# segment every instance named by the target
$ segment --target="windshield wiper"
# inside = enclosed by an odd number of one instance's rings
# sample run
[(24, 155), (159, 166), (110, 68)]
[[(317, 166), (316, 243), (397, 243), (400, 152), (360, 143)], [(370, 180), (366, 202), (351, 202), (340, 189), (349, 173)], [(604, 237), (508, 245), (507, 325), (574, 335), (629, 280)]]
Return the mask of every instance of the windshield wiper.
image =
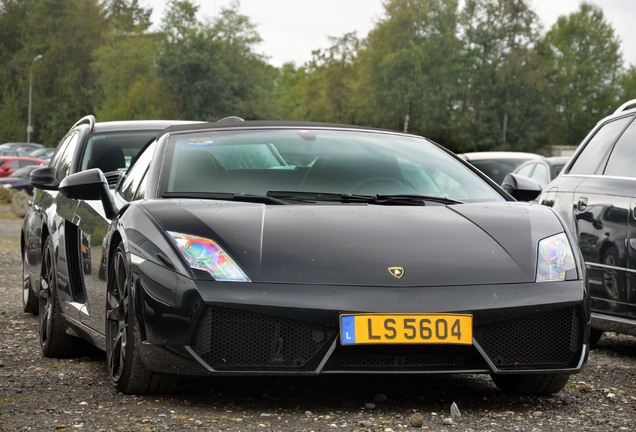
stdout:
[(197, 198), (208, 199), (229, 200), (247, 202), (283, 205), (290, 204), (291, 202), (271, 196), (252, 194), (224, 192), (164, 192), (161, 198)]
[(420, 195), (415, 194), (393, 195), (384, 195), (380, 194), (372, 195), (362, 195), (346, 193), (329, 193), (313, 192), (291, 191), (267, 191), (266, 196), (282, 199), (309, 201), (318, 200), (348, 202), (360, 202), (381, 205), (425, 205), (426, 201), (444, 204), (458, 204), (462, 202), (443, 197)]
[(293, 191), (267, 191), (266, 196), (279, 199), (284, 199), (304, 201), (346, 201), (355, 200), (365, 202), (371, 197), (363, 196), (356, 196), (344, 193), (331, 193), (315, 192)]
[(375, 203), (380, 204), (413, 204), (420, 203), (425, 206), (425, 202), (433, 202), (447, 205), (448, 204), (460, 204), (463, 202), (444, 197), (413, 194), (405, 194), (403, 195), (375, 195), (373, 198)]

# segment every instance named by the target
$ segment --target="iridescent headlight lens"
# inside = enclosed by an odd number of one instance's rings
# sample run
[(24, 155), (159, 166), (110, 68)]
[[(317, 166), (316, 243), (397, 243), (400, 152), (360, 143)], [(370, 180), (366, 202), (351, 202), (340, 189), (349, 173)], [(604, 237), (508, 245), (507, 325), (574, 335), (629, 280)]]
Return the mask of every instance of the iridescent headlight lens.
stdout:
[(575, 269), (575, 262), (573, 253), (565, 233), (561, 233), (544, 239), (539, 242), (538, 253), (537, 275), (536, 280), (538, 282), (560, 281), (565, 280), (567, 270)]
[(218, 281), (230, 281), (251, 282), (249, 278), (227, 253), (218, 245), (212, 240), (200, 237), (184, 234), (172, 232), (167, 232), (174, 242), (188, 263), (192, 268), (204, 270), (211, 274), (214, 279)]

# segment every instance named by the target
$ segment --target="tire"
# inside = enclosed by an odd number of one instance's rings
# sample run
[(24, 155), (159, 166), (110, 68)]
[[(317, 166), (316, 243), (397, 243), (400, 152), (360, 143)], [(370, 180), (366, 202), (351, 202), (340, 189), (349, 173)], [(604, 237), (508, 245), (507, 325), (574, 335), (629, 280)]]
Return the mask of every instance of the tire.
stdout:
[(37, 315), (39, 312), (39, 302), (38, 298), (32, 288), (28, 271), (26, 267), (26, 249), (23, 249), (22, 263), (23, 271), (22, 294), (23, 306), (23, 310), (25, 313), (29, 313)]
[(107, 364), (110, 381), (118, 391), (128, 394), (165, 393), (174, 391), (178, 386), (179, 381), (176, 377), (153, 373), (143, 363), (140, 357), (139, 349), (140, 343), (134, 311), (134, 304), (131, 292), (132, 287), (129, 267), (127, 263), (125, 251), (121, 242), (114, 252), (110, 267), (107, 288), (106, 315), (106, 350)]
[(42, 351), (45, 357), (69, 357), (74, 355), (76, 351), (76, 345), (79, 341), (74, 337), (65, 333), (65, 324), (58, 297), (58, 289), (55, 258), (54, 250), (51, 237), (47, 237), (45, 243), (40, 278), (39, 313), (39, 338)]
[(525, 374), (515, 374), (513, 375), (491, 375), (494, 382), (500, 390), (506, 393), (529, 395), (549, 395), (562, 390), (569, 380), (569, 374), (539, 374), (535, 375)]
[(592, 328), (590, 328), (590, 332), (589, 341), (590, 348), (594, 348), (597, 344), (601, 338), (603, 334), (603, 331), (598, 329)]
[[(605, 269), (602, 276), (603, 280), (603, 286), (607, 294), (609, 299), (615, 300), (620, 298), (620, 293), (622, 290), (622, 282), (616, 272), (616, 270), (610, 269)], [(617, 248), (612, 246), (608, 248), (603, 257), (602, 263), (606, 265), (614, 268), (619, 265), (619, 254)]]

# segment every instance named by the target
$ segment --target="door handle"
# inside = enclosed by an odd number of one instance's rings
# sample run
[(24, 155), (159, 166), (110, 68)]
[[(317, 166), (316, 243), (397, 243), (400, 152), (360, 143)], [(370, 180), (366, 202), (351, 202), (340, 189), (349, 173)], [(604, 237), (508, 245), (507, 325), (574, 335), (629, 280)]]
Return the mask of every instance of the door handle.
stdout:
[(580, 197), (578, 200), (578, 201), (575, 208), (577, 211), (582, 212), (586, 210), (588, 202), (588, 199), (585, 197)]

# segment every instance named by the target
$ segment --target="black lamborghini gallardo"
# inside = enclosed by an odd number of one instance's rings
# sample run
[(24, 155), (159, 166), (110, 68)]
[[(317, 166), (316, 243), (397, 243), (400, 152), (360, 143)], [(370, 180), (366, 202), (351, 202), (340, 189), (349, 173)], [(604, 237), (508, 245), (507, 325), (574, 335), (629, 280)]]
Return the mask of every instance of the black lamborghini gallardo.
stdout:
[(40, 341), (46, 356), (72, 355), (78, 337), (106, 350), (109, 375), (117, 390), (130, 393), (170, 391), (182, 376), (355, 373), (488, 373), (503, 391), (540, 394), (559, 391), (586, 360), (589, 316), (588, 295), (580, 254), (562, 220), (548, 207), (518, 202), (512, 196), (534, 199), (540, 191), (537, 184), (509, 175), (504, 189), (442, 147), (422, 137), (359, 127), (317, 123), (233, 121), (169, 127), (137, 155), (116, 188), (111, 188), (98, 167), (65, 176), (48, 167), (31, 175), (35, 188), (57, 193), (36, 195), (35, 206), (48, 206), (40, 227), (24, 225), (24, 236), (41, 249), (41, 260), (31, 260), (24, 268), (39, 299)]

